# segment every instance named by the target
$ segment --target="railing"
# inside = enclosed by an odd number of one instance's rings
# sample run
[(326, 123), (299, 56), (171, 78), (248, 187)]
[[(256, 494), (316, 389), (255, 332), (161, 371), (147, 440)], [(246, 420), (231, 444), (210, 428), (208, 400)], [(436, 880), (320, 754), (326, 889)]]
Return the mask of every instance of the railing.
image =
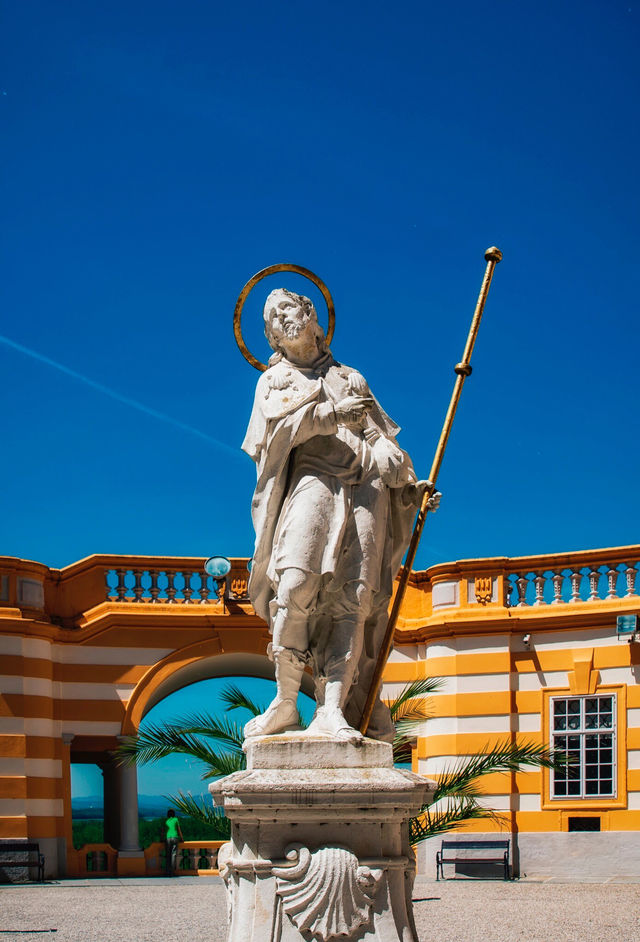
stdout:
[(68, 854), (69, 876), (73, 876), (78, 878), (91, 877), (115, 876), (117, 872), (117, 863), (118, 851), (109, 844), (103, 843), (85, 844), (80, 848)]
[[(109, 844), (103, 843), (93, 843), (84, 845), (68, 854), (68, 875), (76, 878), (116, 876), (118, 871), (118, 851)], [(186, 841), (178, 844), (177, 873), (184, 875), (212, 874), (217, 873), (217, 862), (218, 850), (225, 841)], [(166, 846), (164, 842), (155, 842), (144, 850), (146, 876), (159, 875), (165, 873), (165, 864)]]
[(476, 614), (479, 607), (522, 609), (535, 609), (543, 606), (620, 604), (638, 599), (638, 571), (640, 559), (640, 545), (512, 558), (503, 557), (472, 559), (436, 565), (422, 573), (413, 573), (410, 588), (403, 610), (404, 624), (410, 628), (440, 611), (455, 609), (475, 610)]
[(106, 601), (114, 602), (163, 604), (201, 604), (216, 603), (222, 598), (241, 600), (247, 600), (248, 572), (245, 565), (244, 570), (235, 566), (225, 579), (217, 580), (205, 574), (201, 567), (197, 569), (149, 568), (105, 568)]
[[(186, 875), (196, 875), (200, 873), (217, 873), (217, 862), (218, 850), (225, 841), (188, 841), (179, 843), (178, 848), (176, 873)], [(149, 876), (165, 873), (166, 859), (166, 845), (162, 842), (155, 842), (144, 850), (146, 872)]]
[(619, 550), (582, 552), (551, 557), (528, 557), (511, 560), (512, 568), (507, 572), (505, 582), (506, 604), (511, 607), (521, 607), (580, 603), (636, 597), (637, 564), (640, 557), (639, 547), (630, 547)]
[[(99, 606), (129, 604), (163, 606), (189, 606), (195, 615), (194, 607), (222, 606), (222, 602), (244, 603), (231, 608), (239, 614), (248, 614), (248, 558), (232, 558), (230, 575), (219, 581), (204, 574), (204, 557), (102, 555), (89, 557), (61, 570), (50, 569), (41, 564), (9, 557), (0, 557), (0, 606), (25, 608), (29, 613), (43, 611), (46, 617), (61, 627), (76, 628), (89, 611)], [(527, 608), (551, 605), (587, 603), (637, 598), (640, 545), (625, 547), (513, 558), (472, 559), (436, 565), (424, 572), (413, 573), (401, 620), (415, 624), (441, 609), (466, 608), (475, 604)]]
[(248, 561), (247, 557), (230, 559), (231, 569), (226, 578), (217, 581), (203, 572), (205, 557), (136, 556), (128, 555), (93, 555), (60, 570), (52, 569), (42, 564), (13, 557), (0, 557), (0, 607), (15, 607), (44, 613), (47, 618), (62, 627), (75, 627), (88, 611), (104, 603), (132, 603), (184, 605), (218, 605), (221, 601), (248, 602)]
[(215, 581), (204, 573), (188, 570), (129, 569), (119, 568), (105, 570), (106, 592), (106, 600), (112, 602), (186, 604), (218, 602), (220, 591)]

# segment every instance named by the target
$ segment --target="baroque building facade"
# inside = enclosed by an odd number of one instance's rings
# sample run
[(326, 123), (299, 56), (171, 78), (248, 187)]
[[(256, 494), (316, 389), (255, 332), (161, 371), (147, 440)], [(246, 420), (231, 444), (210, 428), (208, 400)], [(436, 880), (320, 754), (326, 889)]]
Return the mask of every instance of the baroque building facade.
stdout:
[[(607, 879), (640, 875), (640, 642), (617, 634), (617, 618), (640, 613), (636, 582), (640, 545), (534, 557), (478, 559), (445, 564), (412, 574), (385, 679), (385, 693), (391, 697), (409, 681), (426, 676), (443, 677), (443, 686), (429, 701), (430, 716), (418, 732), (413, 755), (413, 770), (434, 779), (459, 758), (497, 743), (519, 741), (544, 743), (571, 755), (571, 772), (529, 771), (499, 774), (481, 781), (484, 802), (500, 814), (495, 820), (471, 822), (460, 834), (510, 837), (515, 875), (544, 878)], [(272, 676), (266, 625), (254, 614), (247, 596), (247, 559), (235, 559), (223, 584), (202, 577), (201, 558), (93, 556), (60, 570), (12, 557), (0, 557), (0, 840), (27, 839), (40, 843), (49, 877), (84, 874), (90, 849), (73, 849), (70, 764), (97, 763), (104, 775), (104, 846), (107, 873), (136, 876), (153, 871), (150, 856), (138, 846), (137, 769), (118, 767), (111, 757), (120, 737), (135, 733), (146, 713), (165, 696), (198, 680), (219, 676)], [(418, 871), (426, 878), (434, 877), (437, 838), (418, 847)]]

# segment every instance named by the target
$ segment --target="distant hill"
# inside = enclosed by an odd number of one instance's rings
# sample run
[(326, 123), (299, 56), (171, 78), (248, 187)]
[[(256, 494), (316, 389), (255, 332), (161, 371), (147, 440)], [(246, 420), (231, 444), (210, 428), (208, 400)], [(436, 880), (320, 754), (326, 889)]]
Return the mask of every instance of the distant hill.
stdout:
[[(75, 820), (103, 818), (103, 796), (72, 797), (72, 815)], [(140, 817), (149, 818), (163, 817), (166, 813), (169, 804), (166, 798), (159, 796), (140, 795), (138, 800)]]

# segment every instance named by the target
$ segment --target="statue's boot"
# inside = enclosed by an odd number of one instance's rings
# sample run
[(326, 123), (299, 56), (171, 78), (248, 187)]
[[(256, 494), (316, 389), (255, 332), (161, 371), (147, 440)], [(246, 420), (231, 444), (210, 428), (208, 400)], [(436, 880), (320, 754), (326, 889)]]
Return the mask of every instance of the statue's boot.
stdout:
[(346, 655), (331, 657), (325, 667), (324, 704), (318, 708), (309, 729), (309, 733), (322, 733), (340, 741), (359, 742), (364, 738), (360, 732), (349, 724), (344, 715), (343, 710), (350, 690), (355, 678), (357, 667), (357, 662), (354, 656), (350, 653)]
[(360, 732), (349, 725), (341, 709), (337, 707), (331, 707), (326, 704), (317, 708), (315, 716), (307, 731), (309, 735), (325, 735), (339, 741), (360, 742), (364, 738)]
[(282, 648), (272, 650), (275, 667), (277, 686), (277, 695), (264, 713), (250, 720), (245, 726), (244, 732), (245, 738), (264, 735), (271, 735), (300, 729), (297, 705), (297, 699), (305, 663), (291, 650)]

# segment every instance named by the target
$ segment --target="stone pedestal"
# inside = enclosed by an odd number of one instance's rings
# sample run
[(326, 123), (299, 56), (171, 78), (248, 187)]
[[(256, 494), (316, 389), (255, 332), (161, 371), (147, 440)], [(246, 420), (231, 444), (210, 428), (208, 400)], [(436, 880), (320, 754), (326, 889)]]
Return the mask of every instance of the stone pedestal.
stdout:
[(215, 803), (223, 807), (232, 824), (232, 841), (219, 850), (219, 866), (228, 888), (230, 907), (229, 942), (304, 942), (338, 939), (361, 942), (416, 942), (410, 897), (415, 873), (414, 857), (408, 841), (408, 819), (416, 813), (435, 787), (434, 783), (412, 773), (393, 768), (391, 745), (366, 739), (358, 745), (302, 734), (257, 737), (246, 742), (247, 770), (217, 781), (209, 787)]

